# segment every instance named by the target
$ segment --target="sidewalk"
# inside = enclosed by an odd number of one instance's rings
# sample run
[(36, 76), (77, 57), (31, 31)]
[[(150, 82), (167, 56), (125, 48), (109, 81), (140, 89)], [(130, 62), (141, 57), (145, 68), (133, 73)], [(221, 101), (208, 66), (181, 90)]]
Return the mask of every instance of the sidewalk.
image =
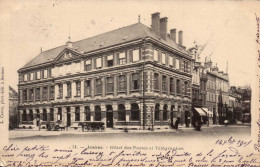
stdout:
[[(154, 131), (148, 130), (130, 130), (129, 128), (128, 132), (123, 131), (125, 130), (108, 128), (103, 131), (94, 131), (96, 132), (90, 131), (86, 131), (82, 132), (80, 129), (80, 131), (76, 131), (68, 130), (70, 131), (65, 130), (61, 131), (48, 131), (45, 129), (41, 129), (39, 132), (39, 129), (17, 129), (9, 131), (9, 138), (11, 139), (27, 137), (42, 136), (44, 137), (49, 136), (58, 136), (64, 134), (75, 134), (79, 135), (94, 134), (102, 134), (106, 133), (107, 134), (112, 133), (110, 134), (123, 133), (163, 133), (161, 132), (170, 133), (177, 133), (181, 131), (188, 131), (195, 130), (195, 128), (193, 127), (187, 127), (183, 125), (180, 125), (178, 130), (174, 129), (154, 129)], [(208, 128), (221, 127), (226, 126), (224, 125), (208, 125), (210, 126), (204, 125), (203, 124), (202, 129)]]

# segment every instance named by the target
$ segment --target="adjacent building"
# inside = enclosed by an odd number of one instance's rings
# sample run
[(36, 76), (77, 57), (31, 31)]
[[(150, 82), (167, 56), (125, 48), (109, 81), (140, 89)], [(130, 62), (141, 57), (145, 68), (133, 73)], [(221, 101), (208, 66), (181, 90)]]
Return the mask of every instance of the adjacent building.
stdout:
[(19, 120), (18, 115), (19, 117), (18, 112), (18, 95), (17, 91), (15, 91), (10, 85), (9, 88), (9, 129), (17, 128), (18, 126), (18, 118)]
[(210, 60), (206, 60), (204, 64), (204, 66), (207, 71), (208, 80), (207, 83), (207, 98), (206, 96), (207, 102), (207, 109), (213, 113), (213, 124), (218, 124), (218, 123), (222, 124), (227, 119), (227, 115), (229, 102), (229, 78), (228, 73), (224, 73), (223, 71), (219, 71), (218, 67), (216, 66), (212, 67), (212, 61)]
[(152, 23), (150, 28), (140, 22), (89, 38), (74, 42), (69, 39), (65, 45), (48, 50), (42, 52), (18, 70), (19, 76), (19, 82), (18, 86), (19, 94), (19, 116), (20, 114), (19, 126), (25, 128), (29, 127), (33, 128), (39, 125), (44, 129), (49, 122), (55, 122), (60, 121), (63, 126), (72, 129), (81, 129), (80, 123), (85, 122), (103, 122), (107, 128), (117, 128), (148, 129), (152, 127), (157, 128), (169, 128), (169, 123), (173, 123), (179, 116), (182, 124), (191, 122), (191, 85), (192, 77), (191, 70), (192, 58), (190, 54), (183, 45), (183, 32), (175, 29), (171, 29), (169, 34), (167, 25), (168, 19), (167, 17), (160, 18), (160, 13), (154, 13), (151, 18)]

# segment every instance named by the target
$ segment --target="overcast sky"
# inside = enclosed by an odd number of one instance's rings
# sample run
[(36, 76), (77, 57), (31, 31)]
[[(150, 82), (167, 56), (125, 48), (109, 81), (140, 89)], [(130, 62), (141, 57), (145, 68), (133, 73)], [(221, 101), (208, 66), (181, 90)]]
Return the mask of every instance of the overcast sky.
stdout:
[(72, 41), (76, 41), (136, 23), (138, 22), (138, 15), (140, 14), (142, 23), (148, 26), (151, 26), (151, 14), (155, 12), (160, 12), (162, 17), (168, 17), (168, 31), (172, 28), (176, 28), (184, 32), (184, 44), (188, 49), (196, 40), (198, 45), (208, 44), (201, 55), (203, 58), (210, 55), (214, 65), (217, 64), (221, 71), (226, 72), (226, 66), (228, 61), (228, 70), (230, 78), (230, 85), (241, 85), (250, 84), (253, 80), (253, 75), (255, 74), (256, 54), (256, 46), (255, 41), (256, 35), (256, 26), (255, 11), (260, 11), (259, 5), (253, 4), (254, 2), (247, 3), (243, 2), (232, 2), (200, 1), (172, 2), (164, 0), (158, 1), (87, 1), (51, 0), (47, 1), (39, 0), (29, 1), (12, 1), (12, 3), (5, 1), (1, 1), (0, 6), (0, 29), (1, 59), (0, 64), (4, 62), (9, 84), (17, 90), (17, 83), (18, 79), (17, 70), (39, 53), (41, 47), (45, 50), (65, 44), (68, 38), (70, 28), (70, 34)]

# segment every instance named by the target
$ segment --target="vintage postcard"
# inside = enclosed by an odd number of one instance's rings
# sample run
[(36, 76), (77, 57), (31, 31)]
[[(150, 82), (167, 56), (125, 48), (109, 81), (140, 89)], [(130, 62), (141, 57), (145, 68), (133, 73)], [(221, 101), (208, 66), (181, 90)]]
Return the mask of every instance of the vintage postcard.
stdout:
[(0, 5), (0, 143), (0, 166), (38, 167), (42, 166), (71, 167), (133, 166), (166, 167), (175, 166), (188, 167), (260, 167), (259, 69), (260, 65), (260, 1), (169, 1), (165, 0), (123, 1), (110, 0), (106, 1), (38, 0), (7, 1), (1, 0)]

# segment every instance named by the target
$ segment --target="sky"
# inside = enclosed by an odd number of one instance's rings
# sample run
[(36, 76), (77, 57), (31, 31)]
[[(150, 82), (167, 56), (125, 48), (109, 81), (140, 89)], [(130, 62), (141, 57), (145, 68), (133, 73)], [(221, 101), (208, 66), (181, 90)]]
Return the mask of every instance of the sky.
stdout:
[(136, 23), (138, 22), (138, 15), (140, 15), (142, 23), (150, 27), (151, 23), (151, 13), (160, 12), (161, 17), (168, 17), (168, 32), (173, 28), (183, 31), (183, 43), (188, 48), (192, 47), (195, 40), (198, 45), (208, 44), (200, 55), (204, 60), (206, 56), (210, 56), (213, 64), (218, 66), (220, 70), (226, 72), (228, 63), (228, 70), (230, 81), (230, 85), (241, 86), (252, 84), (256, 71), (256, 47), (255, 42), (256, 26), (255, 11), (260, 11), (259, 2), (257, 6), (254, 2), (232, 2), (223, 1), (219, 2), (213, 1), (174, 1), (164, 0), (156, 1), (152, 0), (142, 1), (123, 1), (115, 0), (99, 1), (101, 0), (94, 1), (46, 0), (6, 1), (0, 0), (0, 44), (2, 47), (0, 49), (0, 65), (4, 65), (7, 77), (7, 82), (17, 91), (18, 77), (17, 70), (33, 58), (40, 53), (41, 47), (43, 51), (65, 44), (70, 34), (72, 41), (76, 41)]

